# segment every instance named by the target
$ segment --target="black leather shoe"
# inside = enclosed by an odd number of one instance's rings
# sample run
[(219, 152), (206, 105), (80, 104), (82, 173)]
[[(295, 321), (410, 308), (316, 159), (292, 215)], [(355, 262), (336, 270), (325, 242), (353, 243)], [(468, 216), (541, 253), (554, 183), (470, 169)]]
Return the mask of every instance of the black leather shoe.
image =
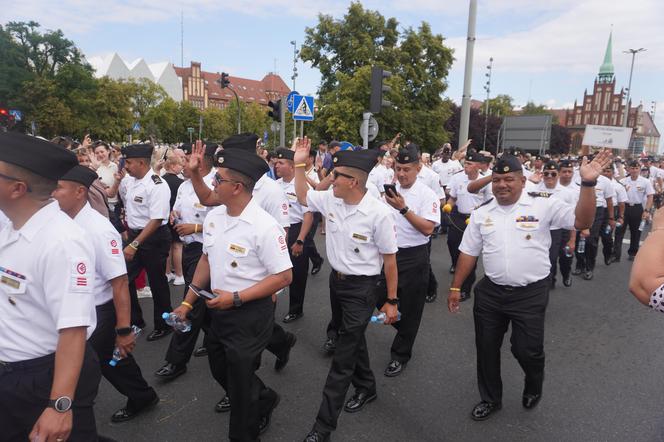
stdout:
[(124, 422), (131, 420), (141, 413), (146, 411), (159, 403), (159, 397), (155, 395), (154, 399), (144, 407), (138, 409), (134, 409), (129, 407), (124, 407), (116, 411), (111, 417), (111, 422), (115, 423), (119, 423)]
[(528, 409), (532, 409), (537, 406), (541, 398), (541, 394), (524, 394), (522, 398), (522, 404), (524, 408)]
[(564, 286), (569, 287), (572, 285), (572, 280), (571, 275), (567, 275), (569, 276), (563, 278), (563, 282)]
[(320, 272), (321, 269), (324, 261), (324, 258), (321, 258), (320, 261), (314, 264), (311, 271), (311, 275), (315, 275)]
[(374, 401), (377, 397), (377, 393), (370, 393), (362, 391), (363, 392), (357, 392), (345, 403), (344, 410), (349, 413), (353, 413), (358, 412), (368, 403)]
[(449, 269), (449, 273), (452, 274), (456, 273), (455, 272), (455, 266), (453, 265), (451, 265)]
[(471, 298), (471, 294), (470, 293), (462, 292), (460, 294), (460, 302), (463, 302), (470, 299)]
[(329, 355), (333, 354), (336, 349), (336, 340), (332, 338), (327, 338), (323, 346), (325, 353)]
[(282, 322), (287, 323), (293, 322), (294, 321), (302, 317), (303, 315), (303, 313), (289, 313), (282, 318)]
[(482, 421), (488, 419), (492, 413), (496, 412), (502, 408), (502, 404), (498, 403), (494, 403), (483, 401), (474, 407), (471, 413), (471, 419), (478, 421)]
[(206, 347), (205, 346), (201, 346), (194, 351), (193, 354), (194, 357), (203, 357), (208, 355), (208, 351)]
[(580, 274), (584, 273), (582, 269), (575, 268), (572, 272), (572, 275), (582, 275)]
[(219, 413), (222, 413), (227, 412), (231, 410), (231, 406), (230, 399), (226, 394), (215, 406), (215, 411)]
[(284, 354), (278, 356), (275, 362), (274, 367), (275, 371), (280, 371), (287, 365), (292, 347), (294, 346), (297, 340), (296, 336), (292, 333), (286, 332), (287, 336), (288, 346)]
[(273, 404), (265, 416), (262, 416), (259, 423), (259, 435), (263, 434), (269, 427), (272, 413), (279, 403), (280, 402), (280, 398), (279, 394), (275, 392), (275, 398)]
[(591, 270), (587, 271), (583, 274), (583, 279), (586, 280), (592, 280), (593, 278), (593, 271), (589, 271)]
[(425, 297), (425, 302), (428, 303), (432, 303), (436, 300), (438, 295), (437, 292), (433, 292), (435, 293), (430, 294)]
[(604, 262), (607, 266), (611, 264), (612, 260), (612, 257), (610, 256), (606, 257), (605, 255), (604, 260)]
[(168, 329), (156, 329), (151, 332), (147, 337), (147, 341), (155, 341), (163, 338), (171, 334), (173, 330), (170, 328), (166, 328)]
[(304, 442), (325, 442), (329, 441), (329, 434), (320, 432), (316, 430), (313, 430), (308, 433), (309, 434), (305, 437)]
[(167, 363), (154, 373), (157, 376), (168, 380), (172, 380), (178, 377), (183, 374), (187, 372), (187, 365), (178, 365)]
[(407, 364), (408, 363), (400, 363), (402, 362), (396, 360), (392, 360), (385, 369), (384, 374), (387, 377), (395, 377), (401, 374), (401, 373)]

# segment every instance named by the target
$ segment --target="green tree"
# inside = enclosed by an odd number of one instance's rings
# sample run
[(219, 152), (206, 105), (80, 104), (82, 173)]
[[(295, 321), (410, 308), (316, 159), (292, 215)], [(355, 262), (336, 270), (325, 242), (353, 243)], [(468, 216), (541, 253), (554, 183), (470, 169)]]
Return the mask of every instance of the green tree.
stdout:
[[(489, 114), (500, 117), (509, 116), (514, 114), (514, 107), (513, 98), (506, 94), (500, 94), (495, 97), (490, 99), (489, 100)], [(484, 108), (482, 108), (482, 112), (484, 112)]]
[(393, 76), (386, 82), (393, 88), (386, 98), (393, 103), (393, 107), (384, 110), (376, 117), (380, 126), (380, 138), (390, 138), (398, 132), (430, 151), (449, 138), (442, 124), (450, 115), (449, 105), (441, 98), (447, 86), (445, 81), (453, 60), (452, 50), (445, 46), (443, 36), (432, 34), (430, 26), (424, 21), (417, 30), (408, 27), (400, 32), (398, 21), (394, 18), (386, 18), (376, 11), (365, 10), (360, 3), (352, 2), (343, 19), (337, 20), (328, 15), (319, 14), (317, 27), (306, 29), (306, 40), (300, 52), (301, 59), (309, 62), (321, 71), (321, 83), (319, 88), (318, 113), (312, 129), (316, 136), (359, 142), (359, 127), (363, 112), (368, 106), (370, 91), (370, 73), (372, 64), (391, 70)]
[(521, 112), (522, 115), (553, 115), (552, 122), (554, 125), (559, 123), (557, 115), (552, 114), (550, 110), (544, 104), (537, 105), (533, 102), (529, 101), (526, 105), (522, 107)]

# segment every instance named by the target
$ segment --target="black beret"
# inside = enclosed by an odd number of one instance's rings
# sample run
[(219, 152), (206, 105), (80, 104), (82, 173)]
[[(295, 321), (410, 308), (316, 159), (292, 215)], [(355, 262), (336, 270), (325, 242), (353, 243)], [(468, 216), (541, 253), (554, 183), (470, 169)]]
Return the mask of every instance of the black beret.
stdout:
[(154, 149), (152, 145), (148, 144), (132, 144), (134, 145), (129, 145), (122, 148), (122, 154), (123, 158), (127, 159), (136, 158), (151, 158)]
[(214, 157), (215, 154), (219, 147), (220, 146), (216, 143), (206, 143), (205, 146), (205, 150), (204, 154), (205, 156)]
[(87, 167), (79, 165), (76, 165), (61, 177), (60, 180), (67, 181), (72, 181), (83, 185), (88, 188), (92, 185), (92, 184), (98, 177), (97, 173)]
[(225, 149), (218, 154), (216, 163), (217, 167), (230, 169), (240, 173), (250, 178), (254, 181), (258, 181), (265, 173), (269, 171), (269, 166), (264, 160), (253, 152), (241, 149)]
[(499, 174), (503, 174), (513, 172), (522, 172), (522, 166), (520, 161), (514, 155), (504, 154), (497, 160), (495, 164), (493, 169), (493, 173)]
[(470, 150), (466, 152), (465, 161), (470, 162), (482, 162), (483, 160), (483, 155), (479, 154), (476, 150)]
[(344, 151), (339, 151), (333, 155), (333, 163), (335, 167), (340, 167), (340, 166), (356, 168), (368, 173), (372, 170), (376, 162), (376, 157), (374, 153), (368, 150), (363, 150), (357, 151), (348, 150)]
[(291, 150), (286, 148), (281, 147), (277, 149), (276, 154), (278, 155), (276, 155), (278, 159), (283, 159), (293, 161), (294, 159), (294, 151)]
[(178, 146), (179, 149), (183, 150), (186, 155), (187, 153), (187, 155), (192, 153), (192, 144), (190, 143), (183, 143)]
[(490, 162), (494, 159), (493, 158), (490, 153), (486, 152), (488, 153), (480, 153), (480, 161), (484, 163), (492, 163)]
[(384, 155), (384, 153), (382, 150), (378, 149), (368, 149), (368, 151), (372, 156), (374, 159), (374, 161), (377, 161), (378, 158)]
[(640, 167), (639, 162), (636, 160), (630, 160), (628, 163), (628, 167)]
[(255, 154), (258, 139), (258, 135), (251, 133), (244, 133), (231, 136), (222, 141), (222, 145), (224, 149), (241, 149), (249, 151)]
[(415, 145), (409, 144), (404, 148), (400, 149), (396, 158), (396, 162), (402, 164), (419, 163), (419, 159), (418, 152), (414, 146)]
[(76, 155), (63, 147), (42, 139), (14, 132), (0, 132), (0, 161), (18, 166), (45, 178), (53, 180), (57, 180), (70, 169), (78, 164)]
[(544, 170), (555, 170), (555, 171), (559, 170), (559, 168), (558, 164), (554, 161), (548, 161), (543, 167)]
[(564, 159), (560, 161), (559, 166), (560, 168), (564, 167), (568, 168), (572, 168), (573, 166), (572, 161), (568, 159)]

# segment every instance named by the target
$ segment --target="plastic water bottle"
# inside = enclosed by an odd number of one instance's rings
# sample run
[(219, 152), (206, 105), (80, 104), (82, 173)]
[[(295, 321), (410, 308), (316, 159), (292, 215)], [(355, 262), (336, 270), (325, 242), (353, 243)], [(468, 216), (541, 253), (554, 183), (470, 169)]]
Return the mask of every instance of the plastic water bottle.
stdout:
[[(384, 324), (386, 319), (386, 315), (383, 311), (377, 315), (373, 315), (370, 320), (371, 323), (379, 323)], [(398, 322), (401, 318), (401, 313), (397, 311), (397, 320)]]
[[(113, 352), (112, 358), (109, 362), (109, 366), (115, 367), (119, 361), (123, 359), (123, 358), (120, 353), (119, 347), (115, 347), (114, 351)], [(130, 328), (132, 328), (132, 332), (136, 338), (141, 333), (142, 329), (137, 327), (138, 326), (134, 325)]]
[(616, 225), (615, 223), (616, 229), (618, 229), (622, 227), (622, 223), (621, 223), (617, 221), (616, 220)]
[(162, 317), (167, 324), (172, 327), (177, 331), (184, 333), (191, 331), (191, 322), (188, 320), (181, 320), (176, 314), (172, 312), (171, 313), (163, 312)]
[(586, 239), (585, 237), (581, 236), (577, 247), (577, 251), (579, 254), (583, 254), (585, 253)]
[(639, 226), (639, 231), (644, 231), (647, 223), (645, 219), (642, 219), (642, 220)]
[(611, 232), (611, 226), (607, 224), (607, 225), (604, 230), (604, 234), (607, 235), (609, 235)]
[(564, 250), (565, 252), (565, 256), (568, 258), (574, 257), (573, 252), (569, 245), (566, 245)]

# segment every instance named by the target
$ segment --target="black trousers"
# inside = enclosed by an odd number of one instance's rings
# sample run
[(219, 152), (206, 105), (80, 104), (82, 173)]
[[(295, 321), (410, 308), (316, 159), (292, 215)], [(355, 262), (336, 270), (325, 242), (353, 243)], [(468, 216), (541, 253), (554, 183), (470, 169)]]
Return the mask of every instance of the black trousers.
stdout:
[(430, 259), (432, 240), (430, 237), (427, 246), (427, 254), (429, 259), (428, 270), (429, 273), (428, 278), (428, 282), (426, 291), (427, 295), (432, 296), (437, 293), (438, 286), (438, 282), (436, 277), (433, 271), (430, 263)]
[[(201, 330), (207, 331), (209, 323), (209, 319), (208, 310), (203, 300), (197, 300), (193, 307), (187, 316), (191, 323), (191, 330), (186, 333), (173, 333), (165, 358), (167, 362), (176, 365), (186, 365), (189, 361), (195, 348), (198, 337)], [(183, 297), (185, 296), (192, 281), (195, 270), (202, 254), (202, 245), (199, 241), (184, 245), (182, 256), (183, 274), (185, 282)]]
[[(398, 280), (397, 295), (399, 299), (399, 310), (401, 314), (401, 319), (391, 325), (398, 331), (391, 346), (391, 358), (405, 364), (411, 359), (413, 346), (417, 335), (423, 313), (428, 286), (428, 281), (422, 277), (422, 270), (429, 265), (429, 243), (421, 246), (399, 249), (396, 256), (398, 271)], [(377, 309), (382, 308), (387, 297), (387, 290), (385, 277), (382, 273), (377, 286)]]
[(267, 413), (276, 398), (276, 393), (265, 386), (255, 372), (260, 367), (261, 355), (267, 344), (272, 333), (274, 313), (272, 299), (269, 297), (243, 304), (240, 308), (223, 311), (210, 309), (210, 329), (207, 343), (209, 364), (213, 376), (227, 392), (231, 402), (229, 437), (230, 441), (257, 441), (260, 418)]
[[(575, 268), (585, 271), (593, 271), (595, 267), (596, 259), (598, 251), (599, 239), (602, 232), (608, 222), (607, 208), (603, 207), (597, 207), (594, 220), (590, 230), (590, 235), (586, 239), (585, 253), (576, 253), (577, 262)], [(580, 232), (577, 232), (577, 238), (576, 242), (578, 251), (578, 245), (580, 237)]]
[[(604, 228), (602, 228), (600, 233), (600, 237), (602, 244), (602, 251), (604, 259), (607, 260), (613, 256), (614, 256), (615, 244), (614, 235), (615, 233), (617, 237), (617, 229), (611, 229), (609, 233), (606, 233), (606, 229), (608, 225), (608, 215), (607, 218), (607, 222)], [(616, 203), (613, 209), (612, 217), (617, 221), (618, 208)]]
[(565, 229), (550, 230), (552, 242), (549, 251), (549, 256), (551, 264), (551, 274), (552, 282), (555, 283), (556, 279), (558, 265), (560, 268), (560, 272), (564, 280), (569, 276), (571, 269), (573, 257), (567, 257), (565, 251), (565, 247), (570, 238), (570, 231)]
[(318, 226), (321, 222), (322, 216), (320, 212), (313, 212), (313, 223), (305, 239), (304, 243), (304, 248), (309, 259), (312, 265), (316, 265), (322, 262), (323, 260), (316, 247), (314, 239)]
[(378, 276), (343, 276), (332, 270), (329, 280), (332, 320), (336, 325), (338, 335), (336, 348), (323, 392), (323, 399), (319, 409), (314, 428), (324, 433), (328, 433), (336, 429), (338, 417), (342, 409), (348, 388), (352, 382), (356, 390), (372, 393), (376, 392), (376, 383), (370, 364), (365, 332), (376, 304), (376, 285)]
[(616, 235), (614, 247), (614, 256), (618, 259), (620, 259), (622, 250), (622, 242), (626, 231), (629, 227), (630, 235), (630, 245), (628, 251), (628, 256), (634, 256), (638, 253), (641, 234), (639, 228), (644, 210), (642, 205), (640, 204), (630, 206), (630, 205), (626, 203), (624, 217), (625, 215), (624, 223), (620, 228), (616, 229)]
[(544, 323), (549, 294), (549, 278), (518, 288), (509, 288), (495, 284), (485, 276), (475, 288), (475, 298), (473, 311), (475, 324), (477, 359), (477, 376), (480, 395), (483, 402), (502, 403), (502, 387), (500, 353), (504, 335), (510, 322), (513, 328), (510, 340), (512, 353), (519, 363), (525, 374), (524, 394), (541, 394), (544, 375), (545, 358), (543, 346), (544, 340)]
[(119, 392), (128, 398), (127, 409), (139, 410), (152, 402), (157, 395), (153, 388), (149, 386), (142, 375), (140, 368), (131, 354), (120, 360), (114, 368), (108, 364), (112, 357), (115, 346), (116, 335), (115, 331), (116, 321), (116, 313), (112, 300), (96, 307), (97, 319), (97, 325), (89, 341), (99, 360), (102, 374)]
[[(452, 264), (456, 267), (457, 261), (460, 254), (459, 248), (466, 228), (466, 221), (470, 216), (458, 212), (455, 206), (453, 210), (450, 214), (450, 224), (448, 230), (447, 242), (450, 255), (452, 260)], [(467, 293), (469, 294), (476, 279), (476, 264), (462, 284), (460, 288), (462, 293)]]
[[(55, 353), (38, 358), (15, 363), (0, 364), (0, 442), (28, 441), (28, 436), (36, 422), (46, 407), (51, 395), (55, 361)], [(93, 406), (101, 377), (98, 358), (92, 348), (86, 343), (86, 349), (72, 407), (73, 415), (73, 425), (71, 434), (67, 440), (71, 442), (93, 442), (98, 440)]]
[[(131, 300), (132, 313), (131, 322), (141, 328), (146, 326), (138, 299), (134, 282), (143, 267), (146, 271), (152, 293), (152, 298), (154, 306), (153, 313), (154, 329), (164, 329), (168, 328), (161, 316), (165, 312), (171, 312), (170, 293), (167, 278), (165, 274), (165, 268), (171, 244), (171, 233), (166, 226), (160, 226), (157, 231), (141, 244), (132, 261), (127, 262), (127, 270)], [(129, 242), (133, 241), (141, 231), (129, 230)]]
[(287, 242), (289, 251), (289, 255), (293, 266), (292, 270), (293, 274), (293, 278), (289, 288), (289, 299), (290, 297), (289, 313), (296, 314), (302, 314), (308, 274), (309, 270), (309, 258), (307, 254), (308, 251), (306, 247), (303, 247), (303, 253), (296, 257), (291, 253), (291, 247), (295, 244), (302, 227), (302, 223), (292, 224), (288, 231)]

